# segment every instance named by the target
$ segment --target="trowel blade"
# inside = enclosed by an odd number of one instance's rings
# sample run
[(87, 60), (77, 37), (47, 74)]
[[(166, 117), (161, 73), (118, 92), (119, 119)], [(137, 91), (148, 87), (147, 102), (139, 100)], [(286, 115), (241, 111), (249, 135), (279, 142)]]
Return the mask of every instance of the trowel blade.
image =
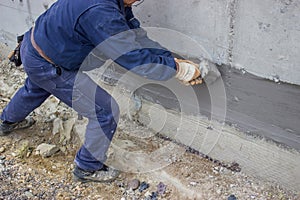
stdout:
[(221, 74), (218, 69), (215, 63), (211, 62), (207, 60), (202, 60), (199, 65), (200, 66), (200, 70), (202, 74), (201, 75), (206, 84), (209, 85), (213, 84), (217, 79), (221, 77)]

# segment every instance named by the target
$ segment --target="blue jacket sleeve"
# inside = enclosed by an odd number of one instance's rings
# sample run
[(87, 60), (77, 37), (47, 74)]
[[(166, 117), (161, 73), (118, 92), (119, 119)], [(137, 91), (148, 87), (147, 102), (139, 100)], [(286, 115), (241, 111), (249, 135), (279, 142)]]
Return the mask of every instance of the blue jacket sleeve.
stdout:
[(96, 47), (104, 56), (113, 60), (120, 65), (129, 70), (141, 76), (155, 80), (166, 80), (174, 76), (176, 72), (176, 64), (170, 52), (163, 48), (157, 43), (149, 39), (143, 30), (143, 34), (139, 31), (140, 29), (136, 25), (132, 24), (132, 18), (129, 14), (125, 15), (118, 9), (112, 6), (106, 6), (104, 7), (94, 7), (89, 10), (83, 15), (82, 15), (78, 21), (79, 27), (77, 31), (86, 38), (86, 43), (90, 43)]
[(125, 10), (125, 14), (128, 26), (132, 29), (137, 29), (136, 32), (136, 40), (144, 47), (149, 49), (152, 53), (166, 56), (167, 57), (172, 57), (172, 55), (170, 51), (169, 51), (158, 43), (148, 38), (147, 33), (144, 29), (140, 27), (140, 23), (137, 18), (135, 18), (131, 7), (126, 7)]

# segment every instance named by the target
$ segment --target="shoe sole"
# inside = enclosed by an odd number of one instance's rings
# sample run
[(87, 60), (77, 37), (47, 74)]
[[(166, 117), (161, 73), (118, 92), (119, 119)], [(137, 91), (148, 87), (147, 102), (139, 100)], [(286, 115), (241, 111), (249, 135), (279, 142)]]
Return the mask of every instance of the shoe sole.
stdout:
[(117, 176), (114, 178), (107, 180), (98, 180), (88, 179), (80, 178), (76, 176), (73, 174), (73, 181), (77, 182), (86, 183), (91, 182), (106, 183), (110, 183), (116, 180), (118, 176)]
[(6, 136), (13, 132), (14, 131), (28, 128), (35, 124), (37, 122), (33, 119), (31, 118), (27, 118), (29, 119), (25, 119), (27, 120), (26, 124), (25, 124), (21, 126), (18, 125), (11, 130), (12, 131), (0, 132), (0, 136)]

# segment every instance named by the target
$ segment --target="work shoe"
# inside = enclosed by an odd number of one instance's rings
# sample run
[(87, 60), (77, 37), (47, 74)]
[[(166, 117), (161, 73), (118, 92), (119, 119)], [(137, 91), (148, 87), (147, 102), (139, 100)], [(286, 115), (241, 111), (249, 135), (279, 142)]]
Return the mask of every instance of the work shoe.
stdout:
[(19, 122), (12, 123), (10, 122), (2, 121), (0, 125), (0, 136), (4, 136), (7, 135), (13, 131), (16, 130), (27, 128), (31, 126), (35, 123), (35, 120), (33, 118), (29, 117), (27, 117), (27, 118)]
[(82, 169), (80, 169), (77, 165), (75, 168), (73, 172), (73, 180), (83, 182), (91, 182), (89, 181), (98, 182), (111, 182), (115, 180), (117, 178), (120, 173), (118, 170), (112, 168), (105, 165), (103, 165), (103, 166), (100, 170), (94, 171), (86, 171)]

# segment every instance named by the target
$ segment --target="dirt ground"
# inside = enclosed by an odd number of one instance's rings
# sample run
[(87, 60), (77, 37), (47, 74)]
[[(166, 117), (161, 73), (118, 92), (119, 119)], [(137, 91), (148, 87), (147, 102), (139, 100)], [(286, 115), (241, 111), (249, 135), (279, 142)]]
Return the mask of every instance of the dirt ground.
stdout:
[[(72, 180), (73, 158), (81, 142), (80, 137), (77, 133), (83, 130), (85, 119), (77, 120), (77, 114), (55, 98), (51, 97), (39, 108), (31, 114), (37, 122), (31, 128), (17, 131), (5, 137), (0, 137), (0, 199), (95, 199), (144, 200), (167, 199), (173, 200), (196, 199), (236, 199), (252, 199), (269, 200), (286, 199), (297, 200), (296, 191), (284, 189), (275, 184), (256, 179), (243, 173), (243, 169), (239, 170), (231, 170), (202, 156), (195, 154), (183, 147), (161, 137), (136, 122), (131, 121), (124, 116), (121, 117), (118, 129), (108, 154), (108, 163), (123, 170), (117, 180), (111, 183), (80, 183)], [(17, 89), (21, 87), (26, 76), (22, 68), (16, 68), (5, 60), (0, 64), (0, 108), (3, 109)], [(57, 118), (64, 123), (70, 119), (76, 119), (72, 125), (71, 138), (67, 140), (59, 133), (53, 135), (54, 122)], [(45, 158), (36, 153), (36, 147), (42, 143), (53, 144), (61, 149), (57, 153)], [(130, 188), (135, 179), (146, 183), (150, 186), (142, 191)], [(163, 147), (168, 147), (171, 153), (164, 154), (158, 151)]]

